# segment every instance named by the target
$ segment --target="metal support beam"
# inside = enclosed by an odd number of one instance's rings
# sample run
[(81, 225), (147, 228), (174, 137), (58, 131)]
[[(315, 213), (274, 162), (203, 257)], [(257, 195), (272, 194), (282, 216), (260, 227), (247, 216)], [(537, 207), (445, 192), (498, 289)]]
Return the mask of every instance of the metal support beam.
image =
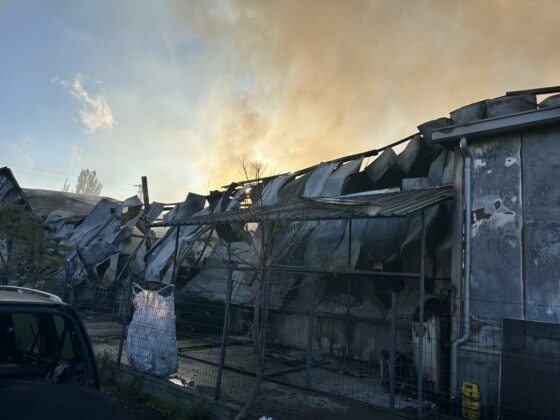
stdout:
[(424, 329), (424, 310), (425, 288), (425, 269), (426, 247), (425, 240), (426, 242), (426, 222), (425, 211), (422, 211), (421, 216), (421, 244), (420, 261), (419, 310), (419, 332), (418, 365), (418, 369), (417, 373), (418, 379), (418, 392), (417, 415), (419, 419), (423, 417), (423, 351)]
[[(351, 358), (351, 326), (350, 317), (351, 303), (352, 277), (347, 275), (347, 303), (345, 324), (346, 340), (346, 356), (349, 361)], [(352, 242), (352, 219), (348, 219), (348, 247), (347, 262), (348, 270), (352, 270), (351, 264)]]
[(314, 329), (314, 325), (315, 293), (316, 274), (314, 273), (311, 277), (311, 292), (309, 308), (308, 315), (308, 334), (306, 355), (305, 380), (305, 384), (306, 388), (311, 389), (311, 372), (313, 360), (313, 347)]
[(178, 271), (177, 267), (179, 239), (180, 235), (180, 226), (177, 226), (176, 235), (175, 247), (174, 254), (174, 259), (172, 275), (171, 284), (176, 284), (176, 276)]
[[(321, 164), (338, 163), (342, 163), (361, 158), (376, 156), (381, 152), (407, 142), (411, 140), (421, 133), (417, 132), (413, 134), (377, 149), (373, 149), (359, 153), (354, 154), (323, 162)], [(228, 185), (223, 185), (222, 188), (228, 188), (232, 185), (243, 185), (247, 183), (267, 181), (284, 175), (290, 175), (290, 173), (282, 173), (282, 174), (234, 182)], [(294, 177), (301, 174), (306, 173), (316, 168), (319, 165), (315, 165), (302, 169), (301, 169), (291, 173)]]
[[(266, 240), (266, 236), (269, 227), (267, 223), (260, 226), (262, 230), (261, 241), (260, 267), (261, 273), (261, 281), (262, 299), (260, 324), (261, 353), (263, 364), (266, 356), (266, 345), (268, 321), (268, 313), (270, 293), (271, 286), (270, 285), (270, 270), (267, 266), (267, 262), (269, 255), (267, 247), (272, 247), (271, 239)], [(272, 250), (269, 251), (272, 255)]]
[(389, 381), (390, 399), (389, 403), (390, 413), (390, 418), (394, 420), (395, 412), (395, 391), (396, 369), (397, 334), (397, 313), (398, 297), (397, 292), (393, 291), (391, 294), (391, 343), (389, 365)]
[(217, 373), (215, 391), (215, 400), (219, 400), (220, 394), (220, 390), (223, 370), (225, 359), (225, 354), (227, 342), (227, 337), (229, 328), (230, 314), (231, 298), (233, 286), (233, 270), (230, 266), (228, 273), (228, 279), (226, 295), (226, 301), (224, 313), (224, 317), (222, 335), (221, 339), (220, 354), (219, 364)]

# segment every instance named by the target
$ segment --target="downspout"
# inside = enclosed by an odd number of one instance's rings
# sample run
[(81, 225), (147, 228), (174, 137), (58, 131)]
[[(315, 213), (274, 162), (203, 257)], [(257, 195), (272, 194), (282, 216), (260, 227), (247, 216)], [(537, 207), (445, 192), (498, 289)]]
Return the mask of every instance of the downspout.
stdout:
[(462, 336), (453, 341), (451, 349), (450, 386), (450, 394), (452, 399), (457, 398), (458, 360), (458, 352), (459, 346), (469, 340), (471, 331), (470, 324), (470, 274), (472, 218), (472, 195), (471, 176), (472, 164), (470, 151), (468, 149), (466, 137), (462, 137), (460, 141), (460, 148), (464, 157), (464, 187), (463, 191), (465, 206), (465, 231), (464, 254), (463, 310), (463, 331)]

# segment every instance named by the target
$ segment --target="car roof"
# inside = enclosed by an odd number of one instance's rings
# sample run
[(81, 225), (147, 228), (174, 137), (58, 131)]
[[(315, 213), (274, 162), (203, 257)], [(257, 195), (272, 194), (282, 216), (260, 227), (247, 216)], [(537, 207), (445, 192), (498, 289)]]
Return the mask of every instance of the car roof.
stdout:
[(38, 290), (28, 288), (13, 286), (0, 286), (0, 303), (30, 303), (53, 304), (59, 304), (63, 303), (61, 298), (53, 294)]

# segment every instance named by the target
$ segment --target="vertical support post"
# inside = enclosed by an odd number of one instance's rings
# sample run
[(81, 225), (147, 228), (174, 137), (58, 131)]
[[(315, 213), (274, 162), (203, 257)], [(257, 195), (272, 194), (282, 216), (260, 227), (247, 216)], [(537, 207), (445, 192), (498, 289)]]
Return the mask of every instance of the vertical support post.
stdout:
[(221, 341), (220, 352), (220, 356), (216, 380), (215, 393), (215, 400), (219, 400), (220, 394), (221, 381), (225, 359), (225, 354), (227, 342), (227, 337), (229, 328), (230, 316), (230, 312), (231, 298), (233, 286), (233, 270), (230, 264), (228, 271), (228, 279), (226, 295), (226, 301), (224, 313), (224, 317), (222, 334)]
[(417, 415), (418, 418), (422, 418), (423, 414), (423, 351), (424, 329), (424, 311), (425, 289), (425, 279), (426, 237), (426, 224), (425, 211), (423, 210), (421, 214), (421, 241), (420, 264), (419, 307), (419, 337), (418, 360), (418, 369), (417, 373), (418, 379), (418, 392)]
[(178, 251), (180, 232), (180, 225), (177, 225), (176, 234), (175, 246), (174, 255), (174, 259), (172, 275), (171, 284), (176, 284), (177, 266), (178, 255)]
[(124, 343), (124, 339), (126, 327), (126, 322), (127, 314), (130, 303), (132, 292), (132, 278), (130, 278), (129, 283), (127, 289), (127, 294), (125, 299), (125, 303), (123, 306), (121, 324), (122, 322), (121, 330), (121, 334), (118, 353), (117, 360), (117, 366), (121, 367), (121, 362)]
[(272, 253), (272, 249), (267, 249), (268, 247), (272, 248), (272, 238), (266, 238), (268, 231), (272, 234), (272, 227), (264, 220), (261, 224), (262, 233), (261, 238), (260, 264), (261, 278), (262, 285), (261, 286), (262, 293), (261, 304), (260, 323), (261, 355), (262, 360), (264, 364), (266, 353), (266, 343), (267, 337), (268, 317), (270, 290), (270, 266), (267, 266), (268, 260)]
[[(70, 296), (69, 288), (71, 287), (70, 283), (71, 271), (71, 266), (73, 259), (74, 258), (70, 258), (67, 262), (67, 264), (65, 272), (65, 277), (64, 298), (64, 302), (73, 305), (73, 294), (72, 292), (72, 296)], [(71, 300), (68, 298), (72, 297), (72, 299)]]
[(270, 275), (270, 271), (271, 270), (267, 269), (264, 276), (263, 281), (264, 281), (263, 290), (264, 295), (263, 298), (263, 304), (262, 323), (261, 328), (262, 346), (262, 358), (264, 361), (266, 354), (266, 345), (268, 324), (269, 306), (269, 301), (271, 292)]
[(316, 277), (316, 273), (313, 273), (311, 283), (311, 293), (308, 312), (308, 334), (306, 356), (306, 366), (305, 385), (307, 389), (311, 388), (311, 373), (313, 358), (313, 349), (314, 327), (314, 318)]
[[(349, 361), (351, 357), (350, 351), (351, 347), (351, 331), (350, 314), (351, 306), (352, 276), (350, 273), (347, 278), (347, 307), (345, 323), (346, 333), (346, 356)], [(347, 261), (348, 271), (352, 270), (351, 264), (352, 246), (352, 219), (348, 219), (348, 246)]]
[(394, 420), (395, 410), (395, 392), (396, 370), (396, 362), (397, 340), (397, 314), (398, 296), (396, 291), (392, 291), (391, 296), (391, 343), (389, 363), (389, 370), (390, 408), (390, 418)]
[[(143, 196), (144, 208), (144, 213), (145, 215), (149, 212), (150, 204), (149, 200), (148, 183), (146, 176), (141, 176), (141, 183)], [(150, 230), (147, 223), (147, 219), (148, 218), (144, 217), (145, 224), (146, 240), (146, 245), (149, 249), (151, 246), (151, 241)]]
[(347, 258), (348, 270), (352, 270), (351, 264), (352, 246), (352, 219), (348, 219), (348, 253)]
[[(132, 278), (130, 275), (129, 282), (127, 288), (127, 294), (124, 300), (123, 305), (121, 323), (121, 333), (118, 353), (117, 360), (117, 365), (120, 366), (121, 364), (122, 353), (123, 351), (124, 339), (126, 328), (126, 323), (127, 313), (130, 306), (130, 302), (132, 293)], [(127, 262), (120, 272), (116, 277), (117, 281), (124, 273), (140, 248), (144, 242), (146, 238), (146, 236), (138, 245), (134, 251), (129, 258)]]

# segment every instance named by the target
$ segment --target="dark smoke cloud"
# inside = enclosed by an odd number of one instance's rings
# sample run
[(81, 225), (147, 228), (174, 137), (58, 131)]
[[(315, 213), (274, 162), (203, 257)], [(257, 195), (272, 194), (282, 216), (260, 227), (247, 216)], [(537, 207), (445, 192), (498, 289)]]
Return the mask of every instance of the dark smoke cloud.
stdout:
[(211, 187), (239, 176), (239, 161), (241, 157), (261, 159), (277, 172), (295, 169), (339, 156), (377, 147), (413, 133), (417, 124), (448, 114), (451, 110), (477, 100), (502, 95), (505, 91), (560, 83), (560, 42), (560, 1), (428, 1), (296, 0), (292, 1), (235, 0), (227, 2), (192, 1), (171, 3), (172, 11), (180, 23), (201, 36), (207, 61), (208, 76), (216, 81), (201, 105), (197, 119), (207, 130), (205, 140), (209, 153), (200, 169), (210, 174)]

